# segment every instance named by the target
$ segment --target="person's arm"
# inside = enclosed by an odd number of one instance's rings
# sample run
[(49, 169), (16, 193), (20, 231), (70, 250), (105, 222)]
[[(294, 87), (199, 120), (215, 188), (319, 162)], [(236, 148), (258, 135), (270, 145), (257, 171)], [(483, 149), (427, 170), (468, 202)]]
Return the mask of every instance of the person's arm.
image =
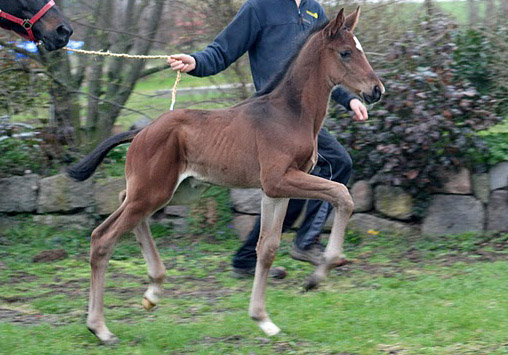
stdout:
[(363, 121), (368, 119), (368, 113), (366, 108), (360, 99), (355, 95), (351, 93), (345, 89), (339, 86), (338, 86), (333, 89), (331, 96), (333, 100), (344, 107), (349, 111), (352, 111), (354, 114), (353, 119), (359, 121)]
[(250, 2), (246, 2), (238, 12), (230, 24), (215, 38), (213, 42), (202, 51), (193, 53), (189, 55), (182, 54), (172, 55), (168, 61), (173, 70), (179, 70), (194, 76), (203, 77), (217, 74), (225, 69), (245, 53), (255, 42), (261, 27), (254, 9)]

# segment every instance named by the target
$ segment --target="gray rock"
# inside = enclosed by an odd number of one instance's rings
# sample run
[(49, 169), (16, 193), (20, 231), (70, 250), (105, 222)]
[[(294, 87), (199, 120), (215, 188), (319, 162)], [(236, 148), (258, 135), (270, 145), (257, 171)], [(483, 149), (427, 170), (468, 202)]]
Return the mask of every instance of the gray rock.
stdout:
[(40, 178), (38, 175), (32, 174), (30, 175), (9, 177), (0, 179), (0, 212), (32, 212), (36, 210), (37, 194)]
[(37, 209), (38, 213), (57, 212), (65, 212), (88, 207), (93, 204), (93, 193), (91, 180), (80, 182), (75, 181), (64, 174), (61, 174), (46, 178), (40, 180), (40, 190)]
[(497, 190), (492, 192), (490, 199), (488, 207), (488, 215), (487, 228), (488, 230), (508, 232), (508, 190)]
[(434, 192), (440, 193), (457, 194), (471, 194), (472, 192), (471, 175), (469, 169), (463, 168), (457, 172), (453, 170), (445, 170), (439, 174), (439, 177), (444, 186), (434, 189)]
[(114, 212), (118, 208), (120, 204), (119, 197), (119, 193), (125, 189), (125, 181), (124, 177), (108, 177), (110, 178), (96, 180), (93, 187), (93, 191), (96, 208), (96, 212), (100, 215), (108, 215)]
[(62, 215), (58, 215), (49, 214), (45, 215), (34, 215), (32, 220), (36, 223), (48, 226), (50, 226), (62, 229), (73, 229), (84, 230), (93, 229), (96, 224), (95, 219), (89, 215), (84, 214)]
[(473, 190), (474, 196), (481, 201), (486, 204), (488, 203), (489, 199), (490, 192), (489, 181), (489, 175), (487, 174), (475, 174), (472, 176)]
[(146, 117), (142, 117), (134, 123), (132, 125), (130, 128), (130, 130), (140, 129), (145, 127), (151, 124), (152, 122), (153, 121)]
[(347, 229), (363, 234), (369, 234), (369, 231), (378, 231), (385, 234), (404, 235), (406, 236), (419, 234), (418, 228), (412, 226), (408, 224), (381, 218), (369, 214), (359, 213), (354, 213), (351, 217), (347, 226)]
[(259, 217), (255, 215), (236, 215), (233, 220), (233, 227), (236, 232), (242, 241), (244, 241), (247, 237), (250, 231), (251, 231), (255, 224), (256, 220)]
[(506, 187), (508, 186), (508, 162), (501, 162), (495, 166), (490, 169), (489, 174), (490, 182), (490, 186), (491, 190), (494, 190)]
[(163, 214), (158, 215), (154, 215), (150, 220), (149, 224), (155, 223), (172, 229), (174, 233), (179, 234), (187, 234), (189, 226), (189, 222), (187, 218), (183, 218), (170, 216), (169, 217)]
[(250, 188), (248, 189), (231, 189), (230, 195), (234, 210), (237, 212), (247, 214), (261, 214), (261, 205), (262, 193), (260, 189), (254, 188)]
[(411, 218), (412, 212), (412, 196), (404, 191), (402, 188), (382, 185), (376, 187), (375, 192), (375, 204), (376, 210), (390, 217), (402, 220), (407, 220)]
[(350, 191), (352, 197), (354, 202), (354, 212), (365, 212), (371, 210), (373, 206), (373, 191), (371, 186), (368, 181), (362, 180), (355, 183), (352, 187)]
[(180, 205), (181, 206), (166, 206), (164, 209), (164, 214), (171, 216), (183, 218), (187, 218), (189, 213), (189, 207)]
[(427, 214), (422, 226), (422, 233), (425, 235), (439, 235), (458, 234), (468, 232), (477, 232), (483, 230), (485, 219), (485, 211), (482, 203), (471, 196), (449, 195), (434, 195)]

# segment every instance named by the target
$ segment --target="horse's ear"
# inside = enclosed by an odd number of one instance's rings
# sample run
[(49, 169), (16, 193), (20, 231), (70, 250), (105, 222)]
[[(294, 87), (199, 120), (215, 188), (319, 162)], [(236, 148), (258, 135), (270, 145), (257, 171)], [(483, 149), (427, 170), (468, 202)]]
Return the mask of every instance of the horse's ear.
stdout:
[(342, 8), (337, 15), (335, 19), (330, 22), (324, 29), (324, 34), (328, 37), (333, 38), (338, 34), (339, 30), (343, 27), (345, 19), (344, 13), (344, 9)]
[(345, 20), (345, 28), (346, 28), (351, 31), (354, 31), (354, 29), (356, 26), (357, 25), (360, 13), (360, 7), (357, 7), (356, 11), (353, 13), (347, 16)]

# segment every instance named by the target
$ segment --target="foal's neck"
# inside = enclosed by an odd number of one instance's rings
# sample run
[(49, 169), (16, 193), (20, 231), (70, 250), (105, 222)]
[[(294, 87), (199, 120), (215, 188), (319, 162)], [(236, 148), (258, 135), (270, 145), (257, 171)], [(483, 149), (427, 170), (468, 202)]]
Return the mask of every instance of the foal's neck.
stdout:
[(287, 106), (294, 116), (298, 118), (300, 127), (307, 129), (312, 125), (313, 133), (317, 136), (326, 115), (330, 95), (333, 85), (329, 80), (324, 68), (321, 64), (320, 49), (319, 51), (320, 43), (310, 40), (304, 46), (290, 67), (289, 71), (282, 81), (273, 92), (274, 96), (280, 98)]

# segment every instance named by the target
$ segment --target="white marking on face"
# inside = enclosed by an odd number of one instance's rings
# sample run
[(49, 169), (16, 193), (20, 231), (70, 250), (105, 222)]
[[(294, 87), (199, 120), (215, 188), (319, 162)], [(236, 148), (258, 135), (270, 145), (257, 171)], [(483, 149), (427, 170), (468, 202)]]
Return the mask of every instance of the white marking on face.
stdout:
[(361, 44), (357, 38), (356, 36), (353, 36), (356, 46), (356, 48), (362, 52), (363, 52), (363, 49)]

